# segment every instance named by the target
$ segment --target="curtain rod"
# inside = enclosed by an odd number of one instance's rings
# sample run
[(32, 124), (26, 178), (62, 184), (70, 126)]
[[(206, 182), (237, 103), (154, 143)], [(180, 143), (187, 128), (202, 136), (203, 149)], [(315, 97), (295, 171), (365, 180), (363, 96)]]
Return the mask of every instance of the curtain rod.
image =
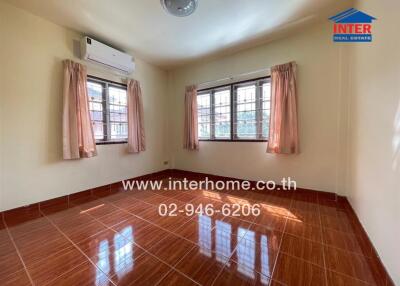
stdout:
[(249, 75), (262, 72), (264, 71), (268, 71), (271, 69), (269, 68), (264, 68), (266, 69), (262, 69), (250, 72), (240, 74), (232, 76), (228, 76), (228, 77), (215, 80), (203, 82), (202, 83), (198, 83), (199, 87), (201, 85), (205, 85), (215, 83), (222, 81), (228, 80), (232, 80), (238, 77), (246, 76)]

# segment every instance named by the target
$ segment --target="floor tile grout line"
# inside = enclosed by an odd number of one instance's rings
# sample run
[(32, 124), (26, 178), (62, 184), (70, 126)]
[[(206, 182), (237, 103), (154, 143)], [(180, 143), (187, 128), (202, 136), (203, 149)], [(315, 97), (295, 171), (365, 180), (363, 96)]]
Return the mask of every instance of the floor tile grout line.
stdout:
[[(282, 236), (280, 243), (279, 249), (277, 253), (277, 256), (273, 269), (270, 279), (272, 280), (272, 275), (280, 252), (284, 253), (284, 254), (303, 261), (317, 266), (321, 268), (326, 272), (326, 266), (322, 267), (311, 262), (307, 260), (299, 258), (300, 257), (293, 256), (285, 252), (280, 250), (281, 245), (283, 240), (283, 237), (286, 232), (285, 231), (288, 218), (286, 216), (285, 219), (285, 223), (284, 230), (279, 232), (283, 235)], [(113, 205), (121, 210), (137, 217), (165, 230), (167, 229), (165, 229), (151, 222), (146, 219), (141, 218), (141, 217), (126, 210), (114, 204)], [(296, 237), (305, 239), (311, 242), (317, 243), (322, 245), (323, 247), (325, 244), (305, 238), (296, 236), (297, 235), (291, 235)], [(187, 239), (169, 230), (166, 230), (169, 232), (182, 238), (189, 242), (193, 243), (193, 241)], [(253, 222), (249, 223), (251, 224), (247, 230), (248, 231), (251, 226), (254, 225), (260, 225), (256, 223), (255, 224), (256, 219), (253, 219)], [(213, 282), (218, 278), (226, 264), (226, 262), (218, 274)], [(330, 246), (331, 245), (325, 245), (344, 251), (349, 252), (351, 252), (346, 250)], [(261, 225), (262, 226), (275, 231), (278, 231), (278, 230), (265, 226)], [(322, 231), (321, 219), (319, 215), (321, 233)], [(232, 256), (237, 247), (237, 245), (234, 250), (233, 249), (231, 257)], [(358, 279), (356, 278), (351, 276), (345, 275), (351, 278)], [(319, 213), (319, 204), (317, 204), (318, 208), (318, 215)], [(193, 218), (184, 224), (185, 225), (193, 219)], [(291, 201), (289, 209), (291, 207), (292, 203), (292, 201)], [(241, 240), (246, 238), (242, 237)], [(364, 283), (363, 279), (358, 281), (363, 281)], [(292, 234), (288, 233), (286, 233), (290, 235)], [(321, 235), (321, 240), (322, 238), (322, 233)], [(359, 255), (364, 257), (364, 256), (359, 254)], [(185, 257), (187, 254), (186, 252)]]
[[(303, 258), (298, 257), (284, 251), (279, 251), (282, 253), (286, 256), (288, 256), (290, 257), (312, 265), (322, 269), (324, 269), (324, 267), (320, 265), (310, 261)], [(353, 276), (334, 270), (335, 269), (325, 268), (329, 271), (334, 272), (341, 275), (360, 281), (366, 284), (371, 285), (370, 283)]]
[[(31, 285), (35, 285), (26, 265), (19, 250), (17, 246), (6, 222), (3, 215), (3, 223), (4, 225), (10, 240), (13, 245), (18, 256), (20, 260), (24, 270), (27, 275)], [(20, 271), (19, 269), (18, 271)]]
[(213, 281), (211, 282), (211, 286), (214, 286), (214, 284), (217, 280), (223, 271), (226, 267), (229, 262), (237, 249), (239, 244), (244, 238), (249, 230), (249, 229), (253, 224), (252, 222), (249, 227), (246, 230), (245, 234), (241, 237), (239, 241), (237, 241), (235, 248), (232, 250), (229, 257), (225, 257), (226, 259), (226, 261), (221, 268), (221, 269), (215, 277)]
[[(277, 253), (277, 256), (272, 269), (271, 274), (270, 280), (269, 284), (271, 284), (278, 261), (281, 250), (282, 245), (283, 243), (283, 239), (284, 235), (282, 235), (279, 245)], [(283, 234), (285, 233), (288, 220), (287, 216), (286, 218), (283, 230)], [(291, 195), (291, 199), (289, 209), (290, 209), (293, 203), (293, 198)]]
[[(350, 251), (346, 251), (348, 250), (338, 248), (338, 249), (349, 252)], [(172, 233), (176, 235), (174, 232), (170, 231), (167, 230), (167, 231)], [(357, 278), (350, 276), (348, 276), (354, 279), (358, 279)], [(285, 226), (286, 228), (287, 219), (286, 217)], [(138, 215), (133, 214), (136, 217), (140, 217)], [(321, 218), (319, 215), (320, 223), (321, 225)], [(91, 216), (93, 218), (96, 220), (98, 220), (95, 217)], [(251, 225), (253, 225), (256, 223), (252, 222)], [(146, 201), (142, 201), (142, 202), (147, 203)], [(264, 226), (262, 226), (268, 228), (270, 227)], [(193, 198), (192, 200), (196, 199), (197, 198)], [(340, 230), (337, 230), (333, 229), (333, 230), (338, 231)], [(142, 200), (138, 199), (136, 199), (140, 201)], [(128, 213), (132, 215), (129, 211)], [(185, 203), (189, 203), (187, 202), (182, 202)], [(149, 222), (148, 220), (144, 219), (145, 220)], [(125, 211), (124, 209), (121, 210)], [(151, 224), (155, 225), (154, 223)], [(165, 228), (160, 227), (163, 229)], [(190, 221), (189, 219), (188, 223)], [(233, 250), (232, 254), (234, 252)], [(175, 195), (178, 196), (180, 195)], [(287, 232), (282, 232), (285, 233)], [(265, 203), (267, 203), (266, 201)], [(155, 205), (157, 205), (156, 203)], [(306, 239), (305, 237), (304, 239)], [(191, 240), (190, 242), (192, 242)], [(356, 252), (355, 254), (357, 254)], [(319, 214), (320, 216), (320, 213)], [(322, 227), (321, 228), (322, 230)]]
[[(83, 255), (94, 267), (102, 272), (107, 278), (111, 283), (113, 285), (115, 285), (115, 283), (109, 279), (108, 275), (101, 269), (95, 265), (87, 255), (70, 239), (54, 222), (47, 216), (42, 212), (41, 213), (57, 230)], [(53, 281), (54, 281), (60, 277), (61, 277), (66, 274), (69, 273), (75, 269), (79, 266), (85, 263), (86, 262), (82, 262), (74, 267), (69, 271), (62, 274), (52, 280)]]
[[(325, 285), (329, 286), (328, 281), (327, 271), (326, 260), (325, 247), (323, 244), (322, 249), (323, 261), (323, 265), (325, 281)], [(320, 224), (320, 233), (322, 242), (324, 242), (324, 238), (322, 221), (320, 209), (319, 196), (317, 196), (318, 205), (318, 212)]]
[[(143, 250), (143, 254), (136, 257), (136, 259), (140, 258), (146, 254), (151, 256), (160, 261), (168, 266), (168, 267), (172, 269), (166, 273), (156, 284), (156, 285), (163, 279), (173, 270), (177, 271), (178, 272), (192, 281), (200, 285), (199, 283), (189, 277), (185, 274), (181, 272), (172, 265), (166, 262), (157, 256), (151, 253), (150, 251), (139, 245), (134, 242), (129, 241), (130, 240), (124, 237), (127, 241), (134, 244)], [(105, 226), (108, 229), (114, 232), (114, 233), (118, 233), (117, 231), (106, 225), (97, 218), (93, 216), (88, 213), (87, 215), (88, 215), (98, 222)], [(194, 248), (196, 244), (191, 241), (188, 241), (194, 245), (182, 256), (182, 258), (175, 263), (175, 266)], [(119, 209), (131, 215), (137, 217), (139, 216), (133, 215), (134, 214), (128, 212), (124, 209)], [(177, 236), (176, 234), (171, 232), (171, 234), (173, 234)], [(152, 224), (158, 227), (160, 227), (156, 225), (152, 223)], [(183, 237), (179, 236), (177, 237), (181, 238)], [(119, 207), (115, 205), (115, 207), (117, 207), (118, 208)], [(146, 221), (150, 223), (150, 222), (146, 220)], [(162, 240), (160, 242), (164, 240), (162, 238)]]
[[(172, 269), (168, 271), (160, 280), (160, 281), (166, 277), (172, 270), (174, 270), (178, 272), (197, 284), (199, 283), (195, 281), (183, 273), (181, 272), (172, 265), (166, 262), (143, 247), (135, 243), (130, 241), (130, 243), (132, 243), (139, 247), (139, 248), (143, 250), (144, 253), (135, 259), (137, 259), (145, 255), (149, 255), (167, 265), (167, 266)], [(182, 257), (182, 258), (175, 263), (175, 267), (194, 247), (196, 247), (194, 243), (190, 241), (193, 245)], [(102, 224), (110, 230), (114, 232), (114, 233), (118, 233), (117, 231), (106, 225), (93, 216), (90, 216), (94, 219)], [(125, 212), (127, 211), (123, 209), (122, 209), (121, 210)], [(132, 214), (128, 212), (126, 213), (128, 213), (132, 215)], [(133, 216), (137, 217), (138, 216), (134, 215)], [(171, 233), (172, 234), (176, 235), (177, 234)], [(129, 241), (127, 238), (125, 239)], [(162, 238), (162, 240), (160, 242), (164, 240)], [(181, 238), (180, 235), (179, 238)], [(158, 281), (156, 284), (157, 285)]]
[[(129, 214), (133, 216), (149, 223), (154, 226), (158, 227), (167, 232), (171, 234), (178, 235), (173, 232), (172, 231), (158, 225), (153, 222), (152, 222), (147, 219), (140, 217), (140, 216), (133, 213), (128, 210), (122, 208), (117, 205), (113, 204), (115, 203), (109, 203), (111, 204), (120, 210)], [(182, 225), (182, 227), (191, 221), (196, 217), (194, 216), (187, 221), (187, 222)], [(182, 238), (184, 239), (188, 241), (190, 241), (189, 240), (183, 237)]]

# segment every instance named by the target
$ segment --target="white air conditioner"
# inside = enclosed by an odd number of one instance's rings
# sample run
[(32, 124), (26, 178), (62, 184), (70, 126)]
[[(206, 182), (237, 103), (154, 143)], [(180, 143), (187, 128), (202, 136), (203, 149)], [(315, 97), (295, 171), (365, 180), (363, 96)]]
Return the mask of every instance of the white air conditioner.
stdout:
[(116, 69), (125, 73), (129, 74), (133, 72), (135, 68), (135, 64), (131, 55), (122, 52), (106, 45), (100, 42), (88, 37), (84, 37), (81, 41), (81, 55), (82, 59)]

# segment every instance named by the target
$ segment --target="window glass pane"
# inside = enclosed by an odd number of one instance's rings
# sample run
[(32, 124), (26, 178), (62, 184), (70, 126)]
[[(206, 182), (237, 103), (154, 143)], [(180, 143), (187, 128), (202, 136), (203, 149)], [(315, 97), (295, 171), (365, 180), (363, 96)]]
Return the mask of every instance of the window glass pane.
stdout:
[(102, 121), (103, 119), (103, 112), (95, 111), (90, 111), (90, 115), (92, 120), (95, 121)]
[(210, 137), (210, 123), (199, 123), (198, 126), (199, 138), (209, 139)]
[(87, 84), (89, 100), (90, 101), (102, 102), (102, 91), (103, 87), (102, 84), (97, 83), (93, 82), (87, 82)]
[(109, 103), (112, 104), (123, 105), (127, 105), (127, 97), (126, 90), (124, 89), (111, 86), (110, 86), (108, 90), (109, 92)]
[(199, 138), (204, 139), (209, 139), (211, 136), (210, 129), (211, 117), (210, 110), (211, 100), (210, 93), (203, 93), (205, 94), (200, 94), (197, 96), (198, 112), (198, 134)]
[(231, 121), (230, 106), (230, 88), (224, 90), (216, 91), (214, 94), (214, 126), (215, 138), (220, 139), (226, 139), (230, 138)]
[(237, 101), (238, 103), (255, 102), (256, 98), (256, 88), (255, 84), (250, 85), (237, 88)]
[(239, 87), (238, 86), (237, 91), (236, 99), (237, 97), (236, 116), (237, 123), (236, 127), (237, 137), (244, 139), (256, 139), (257, 137), (256, 107), (256, 86), (257, 85), (253, 84), (245, 86)]
[(94, 102), (89, 101), (89, 109), (92, 110), (97, 111), (101, 111), (101, 112), (103, 111), (103, 107), (102, 103)]
[(92, 122), (93, 126), (94, 136), (96, 140), (103, 140), (104, 138), (104, 125), (102, 121), (94, 121)]
[(109, 92), (108, 96), (109, 100), (109, 111), (110, 133), (109, 140), (126, 140), (128, 136), (127, 135), (127, 94), (126, 89), (121, 88), (113, 86), (109, 86), (108, 91)]
[(113, 140), (126, 140), (127, 136), (127, 95), (126, 88), (115, 85), (105, 80), (88, 80), (87, 84), (89, 99), (89, 108), (95, 136), (96, 140), (106, 141)]
[(211, 103), (210, 102), (210, 94), (208, 93), (204, 94), (201, 94), (197, 96), (197, 101), (199, 110), (200, 109), (205, 109), (209, 108)]
[(93, 126), (94, 136), (96, 140), (104, 140), (104, 134), (105, 128), (103, 120), (104, 120), (103, 107), (103, 93), (104, 85), (100, 83), (88, 81), (87, 84), (88, 93), (89, 101), (89, 109), (92, 122)]
[(270, 82), (269, 82), (262, 84), (262, 132), (262, 136), (263, 138), (267, 138), (269, 134), (269, 129), (270, 111), (270, 107), (271, 87)]
[(127, 137), (127, 123), (110, 123), (110, 130), (111, 134), (110, 135), (110, 139), (126, 139)]

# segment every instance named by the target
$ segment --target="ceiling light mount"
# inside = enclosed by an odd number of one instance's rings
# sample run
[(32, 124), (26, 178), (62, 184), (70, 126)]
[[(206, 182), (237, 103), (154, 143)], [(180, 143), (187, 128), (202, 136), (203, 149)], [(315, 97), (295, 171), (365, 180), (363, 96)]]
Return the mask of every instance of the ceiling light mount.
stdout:
[(161, 3), (164, 9), (170, 14), (179, 17), (183, 17), (191, 15), (196, 9), (198, 4), (198, 0), (160, 0)]

